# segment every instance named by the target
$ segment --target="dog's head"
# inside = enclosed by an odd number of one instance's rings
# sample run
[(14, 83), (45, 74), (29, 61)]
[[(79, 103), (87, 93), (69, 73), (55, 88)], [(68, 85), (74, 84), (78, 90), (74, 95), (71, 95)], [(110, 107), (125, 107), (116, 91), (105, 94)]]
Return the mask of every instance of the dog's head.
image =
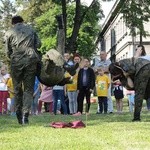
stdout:
[(116, 62), (109, 65), (109, 72), (111, 73), (112, 79), (113, 80), (115, 80), (123, 78), (124, 74), (123, 76), (123, 70), (121, 66), (118, 62)]

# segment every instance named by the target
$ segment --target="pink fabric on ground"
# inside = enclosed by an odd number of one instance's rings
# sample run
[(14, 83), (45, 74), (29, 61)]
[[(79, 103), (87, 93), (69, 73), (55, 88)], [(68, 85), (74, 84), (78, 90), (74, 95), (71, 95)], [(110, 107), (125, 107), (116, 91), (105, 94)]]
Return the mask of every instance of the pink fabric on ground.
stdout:
[(76, 120), (78, 121), (68, 122), (70, 123), (60, 122), (52, 122), (50, 125), (51, 127), (56, 128), (76, 128), (74, 129), (78, 128), (81, 128), (86, 127), (84, 123), (80, 120)]

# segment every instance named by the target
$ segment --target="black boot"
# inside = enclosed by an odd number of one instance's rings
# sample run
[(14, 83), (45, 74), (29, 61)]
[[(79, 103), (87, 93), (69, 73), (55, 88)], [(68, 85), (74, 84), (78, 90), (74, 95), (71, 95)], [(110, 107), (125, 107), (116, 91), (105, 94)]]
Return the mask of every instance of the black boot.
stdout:
[(135, 122), (137, 121), (141, 121), (140, 116), (140, 112), (134, 112), (134, 117), (132, 121)]
[(71, 66), (67, 64), (66, 64), (62, 67), (72, 76), (74, 76), (76, 74), (76, 70), (79, 66), (79, 64), (77, 62), (75, 65)]
[(29, 118), (29, 113), (25, 113), (23, 117), (23, 124), (29, 124), (29, 123), (28, 116)]
[(23, 118), (22, 115), (22, 111), (18, 110), (17, 112), (16, 110), (16, 114), (18, 121), (19, 124), (23, 124), (22, 119)]

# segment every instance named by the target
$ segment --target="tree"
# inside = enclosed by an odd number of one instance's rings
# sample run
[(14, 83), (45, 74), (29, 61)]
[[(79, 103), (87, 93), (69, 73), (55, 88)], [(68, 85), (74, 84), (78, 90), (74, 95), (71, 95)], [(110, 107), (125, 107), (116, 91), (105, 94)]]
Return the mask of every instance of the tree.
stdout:
[(1, 37), (4, 37), (4, 34), (6, 30), (8, 30), (11, 25), (11, 21), (10, 23), (12, 15), (16, 12), (16, 10), (14, 4), (10, 1), (12, 0), (0, 0), (1, 3), (0, 8), (0, 38), (1, 36), (0, 43), (0, 56), (3, 60), (5, 55), (4, 44), (4, 39)]
[[(55, 16), (62, 13), (64, 22), (65, 30), (66, 47), (69, 51), (74, 52), (78, 49), (79, 52), (83, 55), (92, 55), (96, 48), (94, 41), (96, 40), (97, 32), (101, 31), (98, 25), (98, 21), (103, 15), (98, 0), (93, 0), (90, 6), (89, 7), (81, 5), (81, 4), (80, 0), (48, 0), (50, 1), (44, 0), (16, 0), (17, 6), (21, 7), (20, 12), (19, 10), (18, 14), (21, 14), (26, 21), (31, 24), (38, 30), (43, 43), (41, 50), (43, 52), (48, 50), (53, 47), (53, 49), (56, 45), (56, 36), (57, 28)], [(3, 12), (9, 14), (9, 10), (11, 12), (15, 12), (14, 5), (12, 4), (10, 0), (1, 0), (2, 3), (5, 4), (5, 8)], [(11, 15), (6, 17), (10, 16), (8, 20), (4, 22), (2, 24), (3, 26), (6, 22), (9, 28), (9, 22)], [(93, 17), (93, 20), (88, 19)], [(7, 29), (6, 25), (5, 24), (5, 29)], [(71, 11), (71, 14), (67, 13)], [(84, 52), (85, 50), (86, 48), (86, 52)], [(88, 16), (88, 18), (85, 17)]]
[[(89, 11), (90, 12), (93, 14), (94, 11), (95, 13), (95, 14), (94, 18), (95, 18), (98, 24), (98, 21), (102, 16), (102, 12), (100, 17), (99, 13), (100, 14), (99, 12), (100, 8), (100, 4), (97, 0), (93, 0), (90, 6), (89, 7), (85, 7), (84, 5), (84, 8), (81, 4), (81, 1), (80, 0), (76, 0), (75, 11), (73, 28), (72, 33), (68, 39), (68, 42), (66, 44), (66, 50), (69, 51), (75, 52), (77, 48), (78, 42), (77, 43), (77, 38), (83, 22), (84, 22), (84, 19)], [(95, 17), (98, 16), (99, 14), (99, 16), (98, 20)], [(93, 10), (98, 10), (97, 12)], [(62, 6), (63, 8), (63, 4), (62, 2)], [(63, 15), (64, 17), (67, 15)], [(93, 40), (95, 40), (94, 38)], [(95, 28), (95, 25), (94, 26)]]
[[(142, 43), (142, 36), (145, 37), (148, 35), (149, 35), (147, 31), (145, 31), (144, 24), (145, 22), (149, 22), (150, 16), (150, 8), (149, 10), (150, 1), (148, 0), (125, 0), (121, 8), (121, 12), (123, 13), (123, 18), (124, 16), (127, 27), (129, 27), (131, 32), (130, 32), (132, 36), (137, 36), (135, 35), (140, 34), (140, 43)], [(137, 30), (137, 31), (135, 30), (136, 28)]]
[(42, 45), (41, 50), (43, 53), (47, 51), (52, 48), (56, 48), (56, 42), (57, 32), (57, 28), (56, 17), (55, 19), (56, 14), (60, 14), (61, 12), (61, 10), (59, 6), (58, 5), (54, 5), (56, 6), (52, 8), (54, 9), (48, 9), (50, 10), (44, 13), (40, 16), (35, 19), (36, 25), (36, 30), (37, 30), (42, 41)]
[[(98, 21), (102, 16), (102, 12), (98, 0), (93, 0), (93, 1), (89, 7), (81, 5), (80, 0), (73, 1), (65, 0), (53, 0), (49, 1), (49, 7), (46, 7), (44, 2), (32, 0), (32, 1), (28, 1), (26, 5), (27, 7), (21, 13), (26, 16), (24, 18), (28, 17), (28, 22), (32, 23), (33, 25), (35, 24), (36, 29), (39, 33), (42, 40), (42, 44), (41, 51), (43, 52), (48, 50), (51, 48), (55, 48), (56, 44), (56, 40), (57, 26), (55, 16), (59, 14), (63, 13), (63, 17), (65, 29), (66, 43), (66, 49), (71, 52), (75, 52), (77, 50), (82, 54), (91, 56), (95, 49), (95, 48), (94, 44), (93, 44), (100, 29), (98, 25)], [(37, 9), (41, 13), (35, 13)], [(31, 10), (33, 10), (33, 13), (31, 13)], [(86, 47), (86, 53), (85, 51), (84, 53), (85, 49)]]
[(52, 5), (56, 5), (55, 4), (51, 2), (54, 0), (48, 0), (50, 1), (44, 0), (16, 0), (16, 4), (19, 5), (17, 6), (23, 8), (18, 13), (24, 17), (24, 18), (27, 22), (32, 24), (33, 26), (34, 24), (34, 20), (38, 17), (42, 15), (42, 14), (46, 12), (54, 6)]

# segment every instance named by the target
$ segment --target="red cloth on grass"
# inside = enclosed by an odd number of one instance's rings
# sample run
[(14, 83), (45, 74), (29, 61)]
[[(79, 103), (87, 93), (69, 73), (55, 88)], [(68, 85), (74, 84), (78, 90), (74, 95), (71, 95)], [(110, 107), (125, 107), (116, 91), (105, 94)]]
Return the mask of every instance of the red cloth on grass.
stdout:
[(78, 120), (77, 121), (69, 122), (70, 123), (60, 122), (52, 122), (50, 125), (51, 127), (56, 128), (81, 128), (85, 127), (85, 125), (82, 121)]

